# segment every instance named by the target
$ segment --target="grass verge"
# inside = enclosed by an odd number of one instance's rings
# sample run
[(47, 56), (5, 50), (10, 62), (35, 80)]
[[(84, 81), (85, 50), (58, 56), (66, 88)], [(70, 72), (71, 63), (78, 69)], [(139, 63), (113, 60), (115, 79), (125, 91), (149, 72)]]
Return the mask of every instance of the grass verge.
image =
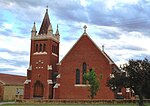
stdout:
[[(18, 103), (14, 104), (4, 104), (0, 106), (84, 106), (82, 105), (87, 106), (139, 106), (136, 104), (27, 104)], [(145, 104), (146, 106), (150, 106), (150, 104)]]

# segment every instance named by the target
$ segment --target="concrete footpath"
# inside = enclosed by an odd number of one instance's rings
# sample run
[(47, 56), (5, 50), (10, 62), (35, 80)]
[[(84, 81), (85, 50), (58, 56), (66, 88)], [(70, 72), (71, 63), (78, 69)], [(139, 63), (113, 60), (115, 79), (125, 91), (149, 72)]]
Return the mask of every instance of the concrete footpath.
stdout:
[(0, 105), (7, 104), (14, 104), (16, 102), (0, 102)]

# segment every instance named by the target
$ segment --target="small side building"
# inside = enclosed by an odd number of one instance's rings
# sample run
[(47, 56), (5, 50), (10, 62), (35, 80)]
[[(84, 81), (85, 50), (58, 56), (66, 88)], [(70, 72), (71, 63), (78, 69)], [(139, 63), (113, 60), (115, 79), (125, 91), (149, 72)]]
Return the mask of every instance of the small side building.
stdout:
[(24, 76), (13, 75), (7, 74), (1, 74), (0, 72), (0, 101), (6, 101), (10, 100), (21, 99), (23, 96), (24, 83), (26, 79), (26, 77)]

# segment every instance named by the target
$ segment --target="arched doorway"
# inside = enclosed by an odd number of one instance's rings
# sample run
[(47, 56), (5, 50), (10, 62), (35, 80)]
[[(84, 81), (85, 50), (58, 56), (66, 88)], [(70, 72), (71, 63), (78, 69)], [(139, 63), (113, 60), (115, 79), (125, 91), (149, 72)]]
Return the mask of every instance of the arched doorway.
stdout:
[(44, 92), (44, 88), (43, 84), (39, 81), (36, 81), (34, 85), (34, 97), (43, 97)]

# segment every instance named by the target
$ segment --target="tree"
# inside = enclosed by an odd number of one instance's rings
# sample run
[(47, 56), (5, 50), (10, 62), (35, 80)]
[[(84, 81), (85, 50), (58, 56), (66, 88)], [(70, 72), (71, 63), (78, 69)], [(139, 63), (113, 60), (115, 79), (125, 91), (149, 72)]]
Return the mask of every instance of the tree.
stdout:
[(117, 92), (118, 88), (123, 88), (121, 87), (130, 88), (133, 90), (134, 90), (135, 94), (139, 96), (139, 106), (144, 106), (143, 99), (143, 97), (148, 98), (150, 98), (150, 90), (149, 92), (150, 86), (150, 61), (147, 60), (149, 59), (145, 59), (143, 60), (129, 60), (128, 64), (123, 65), (123, 67), (121, 67), (122, 72), (121, 70), (119, 73), (118, 73), (114, 75), (114, 77), (109, 79), (107, 83), (110, 88), (115, 92)]
[(84, 78), (87, 82), (87, 84), (91, 85), (89, 87), (90, 95), (91, 99), (93, 99), (99, 89), (100, 85), (100, 79), (102, 78), (102, 74), (99, 79), (98, 77), (97, 79), (97, 76), (94, 70), (94, 69), (89, 70), (87, 73), (84, 74)]

